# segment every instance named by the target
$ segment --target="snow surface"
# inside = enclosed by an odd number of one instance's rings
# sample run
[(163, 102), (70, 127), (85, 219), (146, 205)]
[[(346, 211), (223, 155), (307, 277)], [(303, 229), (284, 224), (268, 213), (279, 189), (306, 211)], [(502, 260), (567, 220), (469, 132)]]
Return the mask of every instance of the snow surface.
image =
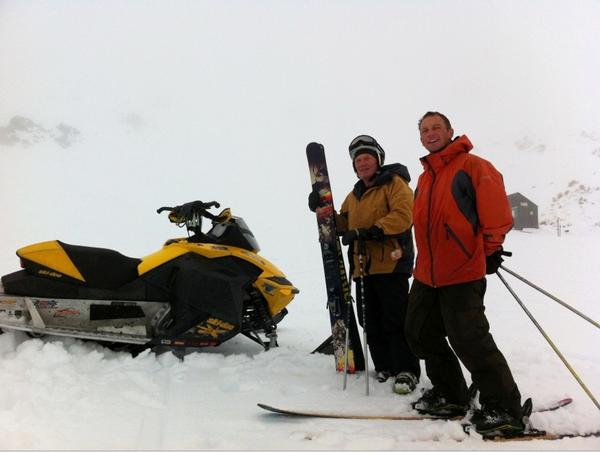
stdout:
[[(419, 392), (406, 396), (392, 394), (390, 384), (379, 384), (370, 376), (370, 397), (365, 395), (364, 373), (349, 376), (347, 391), (342, 390), (343, 375), (334, 373), (332, 356), (309, 353), (328, 335), (327, 315), (319, 289), (300, 296), (290, 306), (290, 315), (279, 325), (279, 347), (267, 352), (243, 337), (235, 338), (217, 348), (187, 353), (181, 360), (170, 353), (157, 354), (146, 352), (134, 359), (129, 354), (112, 352), (98, 345), (69, 339), (31, 339), (19, 332), (0, 335), (0, 399), (0, 445), (7, 449), (140, 449), (309, 450), (458, 449), (556, 449), (598, 450), (599, 438), (499, 444), (484, 443), (476, 436), (466, 437), (457, 422), (431, 421), (410, 422), (287, 418), (270, 414), (256, 407), (257, 402), (292, 408), (329, 408), (349, 413), (410, 414), (409, 404), (417, 398)], [(600, 413), (496, 277), (490, 279), (486, 306), (495, 339), (507, 358), (524, 397), (532, 397), (535, 406), (569, 396), (575, 400), (572, 405), (557, 411), (531, 415), (534, 426), (556, 432), (583, 433), (599, 430)], [(505, 264), (594, 319), (600, 318), (597, 294), (589, 290), (600, 264), (600, 255), (573, 253), (599, 244), (597, 236), (556, 236), (555, 231), (511, 232), (507, 248), (518, 252)], [(599, 329), (507, 275), (507, 280), (593, 393), (600, 394)], [(320, 269), (316, 265), (314, 271), (296, 282), (301, 288), (321, 281)], [(430, 387), (428, 379), (423, 377), (418, 389)], [(549, 250), (552, 258), (539, 258)]]
[[(377, 1), (164, 1), (40, 2), (0, 0), (0, 194), (1, 216), (0, 275), (17, 270), (16, 249), (30, 243), (58, 239), (68, 243), (116, 249), (129, 256), (143, 257), (182, 232), (154, 213), (157, 207), (198, 199), (219, 201), (248, 222), (267, 257), (301, 290), (279, 327), (279, 348), (267, 352), (243, 337), (179, 358), (170, 353), (145, 353), (135, 358), (88, 342), (52, 338), (32, 339), (18, 332), (0, 336), (0, 449), (190, 449), (249, 450), (515, 449), (600, 450), (600, 438), (486, 444), (476, 436), (466, 437), (457, 423), (306, 419), (281, 418), (258, 409), (257, 402), (293, 407), (321, 406), (350, 412), (405, 413), (418, 395), (396, 396), (388, 384), (370, 382), (371, 395), (366, 397), (364, 374), (351, 376), (346, 392), (329, 356), (310, 353), (330, 334), (315, 219), (305, 206), (309, 185), (304, 149), (309, 140), (324, 143), (338, 205), (355, 181), (345, 149), (355, 135), (371, 132), (387, 150), (387, 161), (405, 163), (416, 181), (424, 151), (418, 140), (416, 121), (428, 109), (447, 112), (457, 134), (468, 134), (478, 154), (491, 160), (504, 175), (508, 193), (519, 191), (539, 205), (542, 228), (510, 232), (505, 248), (515, 253), (505, 264), (597, 321), (600, 317), (596, 275), (600, 264), (600, 105), (597, 100), (600, 65), (598, 58), (600, 4), (595, 1)], [(570, 395), (575, 403), (561, 410), (531, 416), (536, 427), (558, 432), (585, 433), (600, 429), (600, 412), (499, 280), (491, 277), (485, 302), (494, 337), (506, 357), (524, 396), (541, 405)], [(600, 331), (574, 314), (508, 275), (506, 278), (596, 398), (600, 397)], [(424, 375), (419, 390), (430, 386)], [(557, 218), (564, 228), (557, 234)]]

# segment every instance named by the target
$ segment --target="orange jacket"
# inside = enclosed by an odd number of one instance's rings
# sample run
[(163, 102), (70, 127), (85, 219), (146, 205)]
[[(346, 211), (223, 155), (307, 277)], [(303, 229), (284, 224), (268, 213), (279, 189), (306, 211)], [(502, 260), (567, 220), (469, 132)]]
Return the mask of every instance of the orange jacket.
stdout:
[(435, 287), (449, 285), (481, 279), (486, 275), (486, 257), (500, 248), (513, 223), (511, 209), (506, 195), (502, 176), (488, 161), (469, 153), (473, 146), (464, 134), (442, 150), (421, 158), (424, 169), (418, 180), (413, 211), (415, 239), (418, 252), (413, 277), (423, 283)]

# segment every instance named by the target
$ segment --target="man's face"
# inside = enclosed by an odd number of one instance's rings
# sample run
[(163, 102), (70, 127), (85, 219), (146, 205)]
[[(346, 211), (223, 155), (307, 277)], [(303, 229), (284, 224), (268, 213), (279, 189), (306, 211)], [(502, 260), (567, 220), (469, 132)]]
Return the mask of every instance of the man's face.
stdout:
[(370, 181), (373, 176), (377, 171), (379, 167), (377, 159), (372, 155), (367, 153), (363, 153), (358, 155), (354, 160), (354, 164), (356, 171), (358, 177), (365, 182)]
[(451, 142), (453, 134), (453, 129), (448, 129), (442, 117), (438, 115), (432, 115), (434, 116), (429, 116), (423, 119), (420, 126), (420, 139), (422, 144), (431, 154), (439, 151), (446, 147)]

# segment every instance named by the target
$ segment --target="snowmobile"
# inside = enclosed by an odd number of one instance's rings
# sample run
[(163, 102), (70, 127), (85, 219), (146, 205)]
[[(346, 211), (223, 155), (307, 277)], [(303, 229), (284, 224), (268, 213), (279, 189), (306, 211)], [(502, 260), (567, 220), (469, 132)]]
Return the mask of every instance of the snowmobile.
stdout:
[[(277, 345), (277, 324), (287, 313), (286, 307), (299, 292), (279, 269), (259, 254), (260, 248), (254, 236), (243, 219), (232, 215), (229, 207), (215, 215), (208, 210), (221, 207), (218, 202), (193, 201), (176, 207), (160, 207), (156, 213), (168, 212), (170, 222), (187, 229), (187, 237), (168, 240), (160, 250), (139, 259), (130, 257), (109, 249), (72, 245), (56, 240), (33, 244), (17, 250), (22, 270), (2, 276), (0, 288), (0, 328), (24, 331), (31, 335), (56, 335), (127, 345), (139, 351), (160, 346), (172, 348), (216, 346), (240, 333), (268, 349)], [(202, 218), (212, 220), (212, 226), (206, 233), (202, 232)]]

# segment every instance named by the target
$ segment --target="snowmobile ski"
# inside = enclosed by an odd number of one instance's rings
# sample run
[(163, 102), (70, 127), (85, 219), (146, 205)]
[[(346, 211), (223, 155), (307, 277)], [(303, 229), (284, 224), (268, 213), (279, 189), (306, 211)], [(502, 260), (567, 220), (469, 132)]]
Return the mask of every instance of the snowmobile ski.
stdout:
[(351, 291), (347, 276), (340, 242), (336, 231), (335, 212), (324, 148), (321, 144), (313, 142), (307, 145), (306, 152), (311, 180), (312, 190), (319, 193), (322, 205), (316, 209), (316, 213), (327, 293), (327, 307), (329, 312), (332, 335), (324, 344), (332, 344), (336, 371), (344, 371), (346, 358), (345, 341), (347, 328), (349, 334), (348, 357), (348, 373), (364, 370), (365, 366), (362, 348), (352, 304)]
[[(445, 417), (428, 415), (414, 414), (387, 415), (383, 414), (379, 415), (375, 414), (371, 415), (367, 414), (353, 413), (339, 413), (330, 411), (315, 409), (299, 410), (275, 407), (267, 404), (258, 403), (257, 405), (264, 410), (283, 415), (302, 417), (316, 417), (323, 418), (346, 419), (383, 420), (399, 420), (403, 421), (422, 420), (460, 420), (464, 418), (463, 416)], [(573, 402), (571, 398), (566, 398), (555, 402), (545, 405), (533, 410), (533, 412), (537, 413), (557, 410), (568, 405)]]

